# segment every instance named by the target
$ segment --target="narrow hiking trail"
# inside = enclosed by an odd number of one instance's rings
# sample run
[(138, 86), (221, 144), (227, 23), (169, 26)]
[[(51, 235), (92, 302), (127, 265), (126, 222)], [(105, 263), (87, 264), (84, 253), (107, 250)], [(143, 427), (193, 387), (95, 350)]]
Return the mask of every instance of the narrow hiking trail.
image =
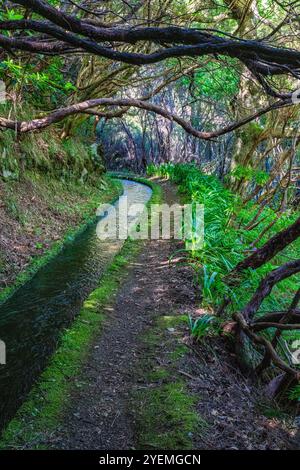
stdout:
[[(182, 308), (188, 309), (194, 305), (195, 295), (190, 274), (189, 284), (185, 280), (186, 268), (180, 271), (174, 262), (169, 265), (169, 258), (174, 250), (174, 245), (168, 240), (144, 241), (139, 257), (130, 264), (128, 277), (118, 294), (115, 304), (108, 307), (108, 318), (103, 330), (94, 346), (93, 351), (83, 372), (83, 380), (88, 384), (82, 391), (74, 395), (74, 405), (62, 428), (52, 439), (51, 446), (68, 449), (127, 449), (135, 447), (135, 435), (133, 417), (128, 405), (131, 391), (136, 384), (138, 365), (143, 357), (143, 343), (140, 337), (144, 331), (150, 328), (157, 317), (170, 314), (174, 310), (178, 311)], [(169, 185), (165, 185), (163, 201), (171, 204), (177, 200), (176, 190)]]
[[(106, 308), (107, 318), (103, 329), (93, 344), (90, 355), (81, 374), (74, 383), (70, 408), (66, 412), (63, 423), (54, 432), (44, 434), (39, 444), (54, 449), (96, 449), (100, 450), (145, 448), (152, 449), (181, 449), (193, 447), (199, 449), (284, 449), (293, 447), (296, 430), (288, 425), (289, 421), (279, 414), (271, 413), (270, 405), (259, 408), (256, 402), (264, 403), (257, 385), (244, 378), (238, 370), (234, 356), (227, 348), (222, 338), (212, 338), (197, 346), (190, 343), (185, 315), (190, 313), (198, 316), (202, 313), (197, 304), (197, 292), (193, 284), (193, 270), (188, 266), (178, 262), (176, 255), (169, 260), (178, 247), (177, 242), (167, 240), (143, 241), (140, 253), (129, 265), (125, 280), (121, 286), (117, 295)], [(172, 204), (179, 201), (176, 189), (167, 182), (161, 182), (164, 202)]]

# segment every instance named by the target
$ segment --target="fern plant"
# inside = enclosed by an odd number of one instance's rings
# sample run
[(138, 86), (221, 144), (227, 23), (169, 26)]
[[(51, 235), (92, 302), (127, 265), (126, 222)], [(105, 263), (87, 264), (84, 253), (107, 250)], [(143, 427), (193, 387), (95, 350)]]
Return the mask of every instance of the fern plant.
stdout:
[(189, 314), (188, 320), (191, 336), (198, 341), (199, 340), (208, 334), (210, 328), (211, 328), (212, 324), (215, 320), (215, 317), (211, 315), (207, 314), (206, 314), (194, 320)]

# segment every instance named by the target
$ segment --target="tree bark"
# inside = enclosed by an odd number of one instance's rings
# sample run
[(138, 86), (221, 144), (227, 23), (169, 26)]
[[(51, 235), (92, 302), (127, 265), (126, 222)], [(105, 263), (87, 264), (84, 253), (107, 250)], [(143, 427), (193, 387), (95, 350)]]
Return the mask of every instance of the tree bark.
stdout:
[(278, 268), (271, 271), (261, 282), (258, 288), (254, 294), (251, 299), (241, 312), (243, 316), (247, 321), (251, 321), (253, 317), (257, 311), (265, 297), (270, 294), (275, 284), (299, 272), (300, 272), (300, 259), (289, 262), (283, 265)]

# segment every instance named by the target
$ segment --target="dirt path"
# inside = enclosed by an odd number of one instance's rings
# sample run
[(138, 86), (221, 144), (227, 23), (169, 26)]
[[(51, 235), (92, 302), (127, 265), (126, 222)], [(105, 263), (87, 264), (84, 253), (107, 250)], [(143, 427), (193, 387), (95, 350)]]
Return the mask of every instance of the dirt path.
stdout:
[[(47, 445), (57, 449), (131, 449), (139, 447), (140, 438), (135, 418), (136, 411), (146, 406), (148, 402), (136, 403), (132, 400), (132, 391), (154, 388), (162, 379), (155, 378), (151, 382), (140, 374), (144, 371), (145, 347), (142, 337), (155, 326), (157, 319), (172, 314), (179, 315), (196, 310), (196, 293), (192, 283), (192, 273), (189, 268), (175, 262), (169, 263), (169, 257), (177, 246), (169, 241), (146, 241), (143, 246), (141, 253), (129, 268), (129, 275), (120, 290), (114, 305), (108, 309), (108, 317), (104, 329), (95, 343), (87, 365), (77, 383), (72, 399), (72, 406), (62, 427), (51, 436)], [(264, 414), (256, 407), (259, 393), (253, 385), (245, 380), (237, 370), (234, 360), (219, 339), (198, 347), (196, 352), (186, 348), (184, 354), (171, 360), (170, 347), (186, 342), (187, 324), (165, 329), (160, 341), (155, 343), (152, 355), (155, 363), (168, 368), (184, 380), (189, 391), (196, 399), (195, 407), (203, 424), (196, 435), (190, 432), (196, 449), (237, 448), (263, 449), (270, 448), (288, 448), (293, 431), (287, 428), (282, 419)], [(165, 201), (172, 204), (178, 200), (175, 189), (165, 183), (163, 187)], [(80, 387), (83, 381), (86, 386)]]
[[(51, 447), (70, 449), (129, 449), (135, 446), (134, 431), (127, 400), (134, 385), (135, 369), (142, 353), (142, 349), (140, 336), (152, 323), (156, 316), (167, 314), (178, 302), (186, 306), (194, 302), (194, 293), (192, 288), (187, 287), (187, 281), (182, 283), (178, 277), (184, 274), (181, 269), (169, 264), (168, 259), (175, 249), (171, 241), (163, 241), (149, 241), (145, 242), (140, 255), (130, 267), (128, 279), (120, 290), (115, 304), (108, 316), (108, 320), (97, 342), (83, 373), (83, 379), (88, 385), (81, 392), (74, 394), (72, 411), (65, 422), (63, 427), (51, 440)], [(165, 202), (173, 203), (177, 200), (176, 191), (165, 184), (164, 195)]]

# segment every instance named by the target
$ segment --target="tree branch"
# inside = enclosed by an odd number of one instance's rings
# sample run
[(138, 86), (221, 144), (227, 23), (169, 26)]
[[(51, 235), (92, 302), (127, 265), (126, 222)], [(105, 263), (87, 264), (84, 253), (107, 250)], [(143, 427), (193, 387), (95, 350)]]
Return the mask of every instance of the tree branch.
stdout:
[[(26, 20), (18, 20), (4, 21), (0, 22), (0, 29), (14, 31), (19, 30), (43, 33), (60, 40), (73, 47), (80, 47), (84, 51), (114, 60), (129, 63), (135, 65), (139, 65), (155, 63), (171, 57), (202, 56), (216, 54), (221, 54), (238, 59), (245, 63), (251, 63), (260, 73), (269, 75), (281, 73), (288, 74), (300, 70), (300, 51), (286, 48), (273, 47), (260, 41), (246, 40), (237, 38), (225, 37), (203, 30), (193, 28), (167, 27), (141, 27), (131, 28), (109, 27), (109, 28), (97, 26), (61, 11), (45, 2), (38, 0), (17, 0), (16, 3), (30, 9), (48, 21)], [(146, 41), (167, 46), (160, 50), (148, 54), (127, 52), (117, 50), (117, 43), (134, 44), (140, 41)], [(11, 47), (16, 49), (29, 50), (31, 43), (24, 39), (8, 38)], [(98, 44), (98, 42), (106, 42), (112, 44), (112, 48)], [(46, 46), (39, 43), (41, 53)]]
[(299, 272), (300, 272), (300, 259), (289, 262), (273, 270), (260, 282), (259, 286), (254, 294), (251, 299), (241, 312), (243, 316), (246, 320), (251, 320), (257, 311), (265, 297), (270, 294), (275, 284)]
[(291, 243), (297, 239), (300, 235), (300, 216), (294, 223), (285, 229), (278, 233), (266, 242), (262, 247), (258, 249), (251, 255), (247, 258), (242, 261), (233, 269), (232, 273), (238, 273), (248, 268), (256, 269), (264, 264), (274, 257), (278, 253)]
[(20, 133), (24, 133), (44, 128), (52, 124), (59, 122), (69, 116), (80, 113), (85, 113), (90, 109), (101, 106), (106, 106), (135, 107), (155, 113), (171, 121), (175, 122), (183, 128), (188, 133), (199, 139), (210, 140), (233, 131), (259, 117), (271, 110), (290, 105), (290, 101), (279, 101), (238, 122), (232, 124), (216, 131), (206, 132), (200, 131), (195, 128), (188, 122), (179, 116), (167, 110), (156, 105), (142, 100), (132, 99), (126, 99), (100, 98), (89, 100), (56, 110), (46, 116), (28, 121), (16, 121), (4, 118), (0, 118), (0, 127), (15, 130)]

